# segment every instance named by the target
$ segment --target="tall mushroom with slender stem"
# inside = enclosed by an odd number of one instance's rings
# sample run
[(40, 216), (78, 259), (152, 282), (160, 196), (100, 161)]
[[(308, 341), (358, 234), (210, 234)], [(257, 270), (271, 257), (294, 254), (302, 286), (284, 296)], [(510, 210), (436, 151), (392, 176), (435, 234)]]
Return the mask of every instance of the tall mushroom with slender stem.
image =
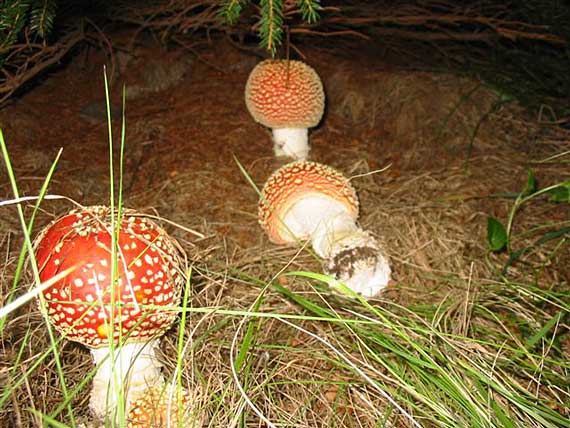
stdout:
[(264, 186), (259, 204), (259, 220), (271, 241), (278, 244), (290, 244), (309, 238), (315, 252), (324, 259), (324, 271), (345, 283), (349, 288), (365, 297), (373, 297), (389, 283), (391, 271), (387, 257), (379, 242), (369, 233), (361, 229), (356, 223), (359, 212), (359, 203), (355, 190), (346, 177), (332, 168), (316, 162), (299, 161), (285, 165), (273, 173)]
[(287, 156), (297, 159), (306, 159), (309, 153), (308, 136), (308, 128), (312, 128), (320, 122), (324, 111), (325, 97), (321, 81), (314, 69), (301, 61), (289, 60), (265, 60), (257, 65), (250, 74), (246, 84), (245, 95), (246, 106), (255, 121), (272, 129), (274, 144), (274, 151), (277, 156)]
[(116, 418), (117, 395), (122, 389), (127, 412), (131, 402), (150, 386), (161, 386), (164, 380), (156, 353), (161, 335), (172, 325), (178, 313), (172, 307), (178, 305), (184, 281), (182, 257), (175, 240), (150, 219), (132, 210), (123, 209), (120, 220), (107, 206), (93, 206), (72, 211), (48, 225), (39, 235), (35, 243), (36, 258), (42, 282), (71, 267), (73, 272), (45, 290), (42, 294), (50, 321), (67, 339), (81, 343), (88, 347), (97, 366), (90, 398), (90, 409), (97, 418)]

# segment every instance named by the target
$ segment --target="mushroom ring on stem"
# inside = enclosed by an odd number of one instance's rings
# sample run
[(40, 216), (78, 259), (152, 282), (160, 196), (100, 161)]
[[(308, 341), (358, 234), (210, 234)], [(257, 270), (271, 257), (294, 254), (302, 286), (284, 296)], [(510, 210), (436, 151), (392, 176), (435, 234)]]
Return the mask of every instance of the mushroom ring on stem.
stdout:
[(356, 224), (359, 212), (359, 203), (355, 190), (347, 178), (333, 168), (314, 162), (298, 161), (286, 165), (274, 172), (264, 185), (259, 206), (259, 221), (271, 241), (278, 244), (290, 244), (309, 239), (315, 252), (324, 259), (324, 271), (342, 282), (354, 291), (365, 297), (371, 297), (375, 295), (388, 284), (391, 272), (387, 257), (378, 241)]
[(287, 60), (265, 60), (257, 65), (250, 74), (245, 88), (245, 100), (247, 108), (255, 121), (272, 129), (274, 144), (274, 151), (276, 156), (287, 156), (296, 159), (306, 159), (309, 153), (308, 136), (308, 128), (315, 127), (320, 121), (324, 113), (325, 96), (321, 81), (314, 69), (301, 61)]
[(149, 386), (164, 384), (161, 365), (156, 356), (159, 338), (171, 326), (178, 314), (172, 307), (178, 305), (184, 281), (183, 262), (177, 242), (154, 222), (133, 210), (122, 209), (120, 222), (107, 206), (93, 206), (72, 211), (48, 225), (39, 235), (35, 243), (36, 258), (42, 282), (73, 266), (73, 272), (47, 289), (42, 294), (49, 319), (56, 329), (69, 340), (79, 342), (90, 348), (94, 361), (98, 367), (94, 377), (90, 400), (91, 411), (98, 418), (117, 417), (117, 395), (122, 391), (126, 408)]

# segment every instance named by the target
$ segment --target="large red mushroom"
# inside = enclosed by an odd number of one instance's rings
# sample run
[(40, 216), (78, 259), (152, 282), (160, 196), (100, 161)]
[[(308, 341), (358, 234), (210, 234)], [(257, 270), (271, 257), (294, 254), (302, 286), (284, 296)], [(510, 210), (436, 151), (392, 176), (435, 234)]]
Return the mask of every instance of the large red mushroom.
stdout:
[(74, 210), (49, 224), (39, 235), (35, 243), (36, 258), (42, 282), (71, 267), (73, 272), (42, 292), (49, 318), (57, 330), (68, 339), (84, 344), (91, 349), (92, 357), (98, 368), (94, 377), (89, 407), (97, 418), (115, 418), (119, 387), (123, 391), (126, 409), (148, 387), (165, 383), (156, 354), (159, 338), (171, 325), (177, 316), (176, 309), (184, 282), (182, 258), (175, 241), (152, 220), (130, 209), (123, 209), (120, 222), (107, 206), (94, 206)]
[(315, 252), (324, 259), (324, 271), (338, 279), (354, 291), (365, 297), (373, 297), (388, 284), (391, 272), (387, 257), (379, 242), (368, 232), (361, 229), (356, 223), (359, 212), (359, 203), (355, 190), (347, 178), (331, 167), (316, 162), (299, 161), (288, 164), (275, 171), (265, 183), (259, 204), (259, 221), (271, 241), (278, 244), (293, 244), (303, 240), (309, 239)]
[(317, 125), (323, 116), (325, 100), (324, 90), (320, 79), (315, 70), (308, 65), (300, 61), (290, 60), (265, 60), (257, 65), (250, 74), (246, 85), (245, 94), (246, 105), (254, 120), (272, 129), (274, 144), (274, 151), (277, 156), (287, 156), (297, 159), (306, 159), (309, 153), (308, 136), (308, 129)]

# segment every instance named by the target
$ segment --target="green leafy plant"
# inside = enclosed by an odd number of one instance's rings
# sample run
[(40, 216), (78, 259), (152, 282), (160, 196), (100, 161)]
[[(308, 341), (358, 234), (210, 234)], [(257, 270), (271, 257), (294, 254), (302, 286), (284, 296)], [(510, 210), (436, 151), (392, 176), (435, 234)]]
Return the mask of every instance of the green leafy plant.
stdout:
[(553, 240), (567, 240), (570, 235), (570, 226), (566, 226), (551, 230), (545, 233), (537, 240), (532, 244), (515, 250), (512, 245), (514, 220), (521, 207), (538, 198), (547, 196), (549, 201), (553, 203), (570, 203), (570, 181), (565, 181), (540, 189), (538, 187), (536, 179), (532, 171), (528, 169), (527, 176), (527, 180), (524, 189), (518, 193), (512, 194), (503, 194), (498, 196), (514, 198), (514, 202), (510, 210), (506, 223), (504, 223), (492, 217), (488, 217), (487, 222), (487, 237), (488, 247), (491, 252), (499, 252), (505, 250), (509, 256), (505, 266), (505, 269), (525, 255), (531, 252), (537, 248)]

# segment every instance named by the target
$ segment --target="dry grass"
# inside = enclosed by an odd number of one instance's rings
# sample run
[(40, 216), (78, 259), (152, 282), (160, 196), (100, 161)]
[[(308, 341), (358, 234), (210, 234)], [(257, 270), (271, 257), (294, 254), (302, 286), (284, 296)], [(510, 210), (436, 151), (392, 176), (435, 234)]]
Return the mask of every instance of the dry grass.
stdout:
[[(496, 378), (519, 383), (520, 389), (552, 401), (552, 408), (568, 417), (569, 390), (559, 382), (569, 368), (554, 368), (544, 348), (544, 372), (529, 380), (526, 372), (518, 374), (508, 365), (512, 353), (497, 347), (498, 342), (510, 347), (520, 339), (522, 323), (536, 329), (557, 310), (509, 291), (498, 275), (505, 255), (487, 255), (484, 223), (488, 214), (504, 219), (512, 201), (489, 197), (495, 193), (522, 189), (528, 165), (545, 184), (568, 178), (567, 157), (546, 164), (538, 161), (560, 152), (570, 133), (545, 127), (528, 119), (513, 105), (491, 111), (497, 96), (472, 81), (427, 73), (376, 72), (360, 79), (350, 71), (325, 72), (329, 101), (328, 122), (341, 133), (357, 132), (357, 143), (338, 147), (342, 156), (328, 153), (320, 142), (329, 125), (325, 124), (315, 134), (314, 158), (332, 163), (352, 177), (361, 199), (361, 224), (382, 239), (393, 263), (395, 284), (372, 304), (426, 349), (450, 351), (447, 370), (461, 378), (462, 362), (469, 360), (490, 371), (489, 360), (497, 363)], [(248, 403), (248, 399), (274, 426), (317, 427), (407, 427), (412, 425), (361, 373), (378, 382), (425, 426), (442, 426), (426, 418), (430, 408), (421, 398), (429, 393), (410, 390), (392, 371), (401, 364), (390, 350), (378, 345), (352, 324), (312, 320), (315, 314), (280, 290), (279, 284), (346, 320), (375, 316), (373, 311), (351, 300), (328, 293), (307, 279), (278, 276), (278, 272), (296, 270), (319, 271), (321, 265), (307, 252), (269, 245), (255, 219), (257, 195), (231, 161), (216, 165), (215, 158), (224, 154), (206, 154), (202, 170), (163, 167), (169, 156), (191, 158), (196, 153), (180, 150), (147, 159), (141, 153), (150, 131), (134, 123), (135, 154), (158, 175), (153, 179), (138, 174), (126, 204), (154, 210), (167, 219), (203, 234), (203, 239), (172, 225), (165, 225), (182, 244), (194, 263), (191, 305), (188, 322), (169, 331), (162, 345), (166, 374), (174, 377), (178, 357), (178, 328), (184, 328), (183, 384), (201, 392), (196, 404), (210, 427), (251, 427), (264, 425)], [(50, 344), (41, 317), (33, 303), (12, 314), (1, 334), (0, 381), (12, 391), (0, 410), (0, 426), (41, 426), (31, 409), (48, 415), (64, 400), (53, 359), (46, 357), (29, 375), (21, 376), (43, 357)], [(567, 246), (550, 257), (553, 247), (546, 245), (510, 271), (510, 280), (568, 291), (568, 263), (570, 256)], [(12, 207), (1, 207), (0, 218), (3, 263), (0, 296), (8, 296), (22, 236)], [(536, 226), (557, 220), (567, 224), (569, 209), (538, 200), (516, 218), (517, 246), (533, 242), (540, 233), (522, 234)], [(81, 383), (92, 366), (88, 354), (82, 347), (62, 340), (60, 350), (69, 391)], [(16, 149), (12, 160), (20, 177), (39, 174), (45, 162), (41, 157)], [(250, 152), (245, 154), (244, 166), (261, 186), (276, 162)], [(253, 336), (240, 370), (232, 373), (232, 363), (245, 339), (249, 324)], [(87, 386), (71, 400), (79, 421), (86, 416)], [(557, 331), (562, 351), (570, 352), (567, 319), (562, 318)], [(376, 154), (385, 152), (394, 165), (382, 174), (373, 172), (379, 167)], [(364, 145), (377, 137), (366, 132), (382, 129), (384, 146)], [(381, 325), (381, 334), (393, 341), (401, 340), (395, 330)], [(499, 394), (493, 395), (513, 415), (519, 412)], [(47, 209), (53, 213), (66, 211), (62, 202), (50, 203)], [(334, 349), (350, 358), (363, 371), (359, 374)], [(262, 303), (254, 312), (264, 312), (266, 317), (248, 315), (257, 299)], [(467, 152), (475, 128), (479, 127), (468, 163)], [(18, 291), (23, 292), (32, 279), (25, 277)], [(291, 317), (296, 328), (279, 317), (281, 313)], [(44, 224), (51, 215), (43, 213), (38, 223)], [(210, 199), (196, 196), (208, 193), (219, 195)], [(172, 125), (167, 119), (154, 127)], [(489, 313), (501, 315), (494, 322)], [(236, 376), (246, 393), (240, 392)], [(535, 276), (541, 262), (545, 267)], [(403, 347), (415, 352), (408, 342)]]

